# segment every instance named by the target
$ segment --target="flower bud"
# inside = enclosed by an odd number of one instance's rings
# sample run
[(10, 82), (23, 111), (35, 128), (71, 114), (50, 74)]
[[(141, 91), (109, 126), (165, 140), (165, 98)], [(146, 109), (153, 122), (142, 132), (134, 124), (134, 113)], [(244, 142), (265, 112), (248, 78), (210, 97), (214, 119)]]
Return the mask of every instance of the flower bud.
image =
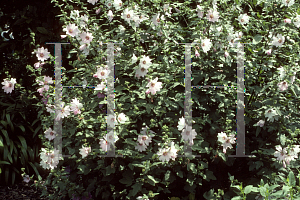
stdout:
[(229, 56), (229, 53), (226, 51), (225, 50), (224, 56), (227, 57)]
[(285, 23), (289, 23), (290, 24), (291, 23), (291, 19), (286, 18), (284, 21)]

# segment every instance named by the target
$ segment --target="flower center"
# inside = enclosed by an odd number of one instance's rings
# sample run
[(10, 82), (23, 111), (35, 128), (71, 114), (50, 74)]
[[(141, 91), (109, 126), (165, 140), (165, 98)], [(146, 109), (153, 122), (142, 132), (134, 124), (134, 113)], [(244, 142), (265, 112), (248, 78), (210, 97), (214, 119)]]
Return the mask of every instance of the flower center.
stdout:
[(101, 76), (104, 76), (106, 74), (103, 72), (101, 72)]
[(114, 120), (114, 118), (111, 118), (112, 123)]
[(40, 57), (44, 57), (44, 54), (42, 53), (40, 53)]
[(213, 14), (211, 14), (210, 17), (212, 20), (214, 18)]
[(188, 131), (187, 130), (186, 135), (190, 135), (190, 131)]
[(130, 14), (127, 14), (127, 18), (130, 18)]
[(144, 72), (145, 70), (145, 68), (141, 68), (141, 71)]
[(203, 48), (205, 45), (205, 43), (202, 43)]
[(71, 29), (68, 30), (70, 31), (68, 32), (73, 33), (73, 30)]
[(51, 133), (49, 134), (53, 136), (55, 134), (53, 132), (49, 132)]
[(108, 3), (108, 6), (111, 6), (111, 3)]
[(289, 3), (290, 1), (291, 0), (287, 0), (286, 3)]
[(143, 62), (144, 66), (146, 63), (145, 59)]
[(89, 40), (89, 36), (86, 36), (86, 40)]
[(271, 110), (269, 110), (268, 113), (271, 113)]
[(151, 87), (154, 87), (155, 85), (155, 83), (151, 83)]
[(160, 19), (158, 17), (157, 22), (160, 23)]
[(9, 83), (9, 87), (12, 87), (12, 83)]
[(244, 19), (241, 19), (241, 22), (244, 22)]
[(141, 143), (138, 144), (141, 146), (143, 146), (143, 144)]
[(122, 6), (122, 3), (119, 3), (119, 6)]
[(148, 137), (143, 136), (142, 139), (143, 140), (145, 141), (147, 138)]
[(140, 19), (142, 19), (142, 16), (139, 16)]
[(279, 39), (278, 42), (281, 43), (282, 43), (282, 39)]
[(166, 156), (167, 156), (168, 152), (164, 152), (163, 155)]

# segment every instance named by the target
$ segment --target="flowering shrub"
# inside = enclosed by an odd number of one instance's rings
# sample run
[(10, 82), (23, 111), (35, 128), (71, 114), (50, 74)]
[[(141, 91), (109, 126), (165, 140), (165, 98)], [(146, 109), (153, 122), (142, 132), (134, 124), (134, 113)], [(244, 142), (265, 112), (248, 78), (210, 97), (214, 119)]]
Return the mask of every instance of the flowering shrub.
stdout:
[[(37, 84), (44, 86), (37, 90), (47, 101), (38, 105), (49, 112), (42, 115), (45, 136), (41, 136), (45, 142), (41, 154), (41, 165), (51, 171), (45, 184), (54, 187), (57, 192), (48, 198), (53, 199), (67, 197), (75, 199), (82, 194), (97, 199), (145, 198), (166, 199), (167, 193), (176, 196), (176, 189), (184, 197), (195, 193), (195, 197), (234, 199), (244, 198), (248, 195), (254, 197), (259, 193), (264, 197), (286, 197), (288, 192), (292, 198), (296, 187), (294, 170), (298, 163), (299, 148), (296, 144), (299, 131), (299, 102), (296, 97), (299, 93), (299, 82), (296, 78), (296, 74), (299, 70), (296, 53), (299, 49), (297, 33), (299, 14), (294, 16), (294, 25), (277, 18), (283, 14), (293, 15), (297, 4), (285, 1), (279, 6), (275, 6), (268, 1), (261, 1), (257, 4), (241, 2), (231, 3), (224, 0), (217, 5), (217, 1), (196, 3), (189, 2), (160, 5), (160, 1), (138, 3), (115, 1), (72, 1), (83, 10), (73, 10), (72, 2), (55, 2), (57, 6), (64, 8), (61, 18), (65, 23), (63, 38), (71, 43), (74, 47), (70, 53), (78, 53), (80, 57), (72, 62), (74, 69), (63, 73), (62, 84), (68, 86), (80, 85), (86, 77), (85, 89), (63, 88), (61, 111), (56, 114), (54, 108), (52, 78), (37, 79)], [(237, 43), (253, 43), (245, 47), (245, 85), (247, 89), (245, 93), (246, 155), (256, 155), (239, 162), (234, 162), (237, 158), (228, 158), (227, 154), (234, 153), (235, 114), (234, 89), (225, 87), (223, 92), (214, 89), (192, 88), (193, 110), (193, 124), (189, 127), (184, 117), (183, 106), (185, 92), (183, 59), (186, 52), (179, 46), (175, 47), (179, 40), (183, 42), (195, 42), (200, 44), (202, 49), (195, 47), (192, 78), (192, 85), (218, 85), (233, 86), (237, 77), (232, 75), (236, 69), (234, 64), (241, 58), (235, 56)], [(108, 98), (99, 101), (113, 82), (108, 79), (113, 72), (115, 76), (115, 111), (118, 117), (100, 112), (98, 104), (105, 104)], [(62, 120), (63, 153), (54, 149), (50, 139), (54, 137), (51, 133), (53, 121)], [(113, 41), (117, 43), (123, 42), (122, 47), (115, 46), (114, 52), (115, 72), (106, 67), (105, 58), (108, 54), (103, 44)], [(248, 170), (247, 177), (238, 175), (247, 186), (233, 185), (236, 168), (240, 171)], [(39, 48), (35, 52), (39, 61), (44, 62), (47, 58), (54, 59), (45, 48)], [(121, 158), (102, 157), (112, 146), (116, 146), (116, 154), (124, 156)], [(201, 158), (188, 157), (178, 157), (185, 154), (184, 144), (191, 147), (195, 156), (201, 154)], [(231, 184), (225, 184), (233, 189), (218, 188), (221, 182), (229, 180)], [(63, 168), (69, 165), (72, 169), (69, 178)], [(37, 75), (42, 76), (42, 69), (35, 66)], [(282, 171), (281, 180), (274, 177), (278, 171)], [(106, 133), (106, 125), (116, 129)], [(274, 28), (268, 18), (279, 24)], [(278, 186), (282, 187), (281, 191), (272, 193)], [(285, 185), (278, 185), (285, 181), (285, 177), (289, 177)], [(227, 173), (224, 178), (224, 171), (219, 172), (221, 166)], [(282, 65), (281, 71), (276, 72), (276, 68)], [(260, 15), (259, 11), (265, 12), (266, 17)], [(174, 8), (176, 12), (171, 13), (169, 7)], [(210, 182), (214, 189), (206, 186)], [(63, 154), (71, 157), (62, 158)], [(271, 155), (277, 157), (279, 163)], [(256, 178), (249, 178), (255, 174)]]

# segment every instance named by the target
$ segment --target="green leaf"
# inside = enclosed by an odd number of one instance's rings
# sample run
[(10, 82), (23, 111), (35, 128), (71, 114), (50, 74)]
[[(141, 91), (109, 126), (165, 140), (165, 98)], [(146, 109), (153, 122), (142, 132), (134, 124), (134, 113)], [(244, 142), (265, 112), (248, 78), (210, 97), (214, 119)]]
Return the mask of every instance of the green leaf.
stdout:
[(3, 129), (1, 130), (6, 140), (6, 143), (9, 147), (10, 143), (10, 142), (7, 131)]
[(3, 164), (7, 164), (9, 165), (12, 164), (6, 161), (0, 161), (0, 165)]
[(183, 178), (183, 172), (182, 171), (178, 171), (176, 172), (177, 176), (178, 176), (182, 178)]
[(41, 176), (40, 176), (38, 171), (36, 167), (32, 162), (28, 162), (34, 170), (36, 174), (36, 176), (37, 176), (39, 180), (41, 180)]
[(25, 129), (23, 125), (19, 125), (18, 127), (22, 130), (23, 133), (25, 133)]
[(147, 176), (149, 180), (149, 184), (150, 184), (154, 186), (155, 186), (156, 182), (157, 183), (159, 182), (155, 180), (153, 176), (149, 175), (147, 175)]
[(127, 177), (120, 179), (119, 182), (126, 185), (126, 187), (130, 187), (128, 186), (132, 185), (132, 179), (128, 177)]
[(189, 163), (187, 166), (187, 170), (191, 170), (192, 172), (196, 174), (197, 172), (196, 165), (193, 163)]
[(207, 179), (208, 177), (207, 181), (209, 181), (209, 179), (214, 180), (216, 180), (216, 178), (213, 173), (212, 171), (207, 170), (206, 173)]
[(248, 194), (252, 191), (253, 185), (249, 185), (244, 188), (244, 193), (247, 194)]
[(25, 147), (23, 148), (27, 150), (27, 146), (25, 138), (22, 136), (16, 136), (20, 139), (22, 146)]
[(170, 177), (171, 171), (169, 169), (165, 174), (165, 178), (164, 176), (166, 182), (167, 181), (168, 181)]
[(289, 185), (291, 186), (295, 186), (296, 184), (296, 182), (294, 174), (292, 171), (290, 171), (288, 176), (289, 178)]
[(140, 190), (141, 192), (141, 184), (137, 183), (135, 183), (132, 187), (131, 185), (132, 189), (133, 187), (132, 194), (134, 197)]
[(43, 27), (37, 27), (37, 29), (40, 33), (44, 34), (48, 34), (48, 31)]
[(283, 146), (285, 145), (286, 140), (286, 136), (283, 134), (281, 134), (280, 137), (280, 141)]

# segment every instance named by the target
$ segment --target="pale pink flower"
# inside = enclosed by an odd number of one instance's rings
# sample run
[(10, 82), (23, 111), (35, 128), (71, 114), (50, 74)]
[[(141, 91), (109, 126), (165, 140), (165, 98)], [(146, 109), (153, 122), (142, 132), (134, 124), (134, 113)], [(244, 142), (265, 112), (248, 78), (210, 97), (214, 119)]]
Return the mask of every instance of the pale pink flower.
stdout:
[(44, 133), (46, 138), (50, 141), (53, 140), (56, 136), (56, 132), (54, 131), (49, 127)]
[(242, 14), (238, 17), (238, 21), (243, 25), (247, 23), (249, 23), (249, 16), (246, 14)]
[(197, 14), (199, 18), (202, 18), (204, 13), (202, 10), (204, 9), (199, 5), (197, 5)]
[(284, 5), (289, 7), (290, 6), (291, 6), (295, 3), (294, 0), (283, 0), (281, 1), (285, 4)]
[(11, 80), (9, 81), (5, 79), (4, 78), (4, 82), (2, 82), (2, 85), (5, 85), (1, 88), (5, 90), (3, 91), (7, 93), (12, 93), (12, 90), (14, 90), (14, 85), (16, 84), (16, 80), (15, 78), (11, 78)]
[(285, 23), (289, 23), (290, 24), (291, 23), (291, 19), (288, 19), (288, 18), (284, 20)]
[(124, 123), (127, 121), (127, 118), (125, 114), (123, 113), (121, 113), (119, 114), (117, 120), (118, 118), (119, 123), (123, 124)]
[(183, 139), (186, 141), (193, 141), (193, 138), (194, 140), (197, 134), (194, 128), (193, 130), (191, 126), (187, 126), (187, 124), (184, 129), (183, 129), (181, 134)]
[(60, 35), (61, 37), (61, 39), (63, 39), (67, 37), (67, 35)]
[(84, 43), (86, 44), (82, 44), (79, 48), (80, 51), (83, 51), (87, 49), (88, 43)]
[(257, 126), (263, 127), (265, 123), (265, 121), (263, 120), (259, 120), (261, 121), (257, 122)]
[(218, 22), (219, 16), (219, 12), (215, 10), (209, 10), (207, 15), (207, 19), (212, 22)]
[(143, 67), (147, 69), (152, 63), (150, 57), (148, 56), (143, 55), (141, 59), (140, 60), (140, 64), (139, 62), (140, 67)]
[(100, 13), (101, 9), (102, 8), (100, 8), (96, 10), (96, 14), (98, 15)]
[(85, 43), (89, 44), (92, 40), (93, 38), (92, 34), (87, 32), (84, 32), (80, 34), (80, 36), (82, 40), (83, 43)]
[(147, 135), (138, 135), (138, 140), (137, 140), (140, 144), (144, 144), (148, 146), (151, 141), (152, 143), (151, 139), (153, 139)]
[(141, 152), (146, 150), (147, 147), (145, 143), (143, 143), (137, 142), (137, 146), (135, 146), (135, 150), (136, 149)]
[(114, 0), (113, 4), (116, 10), (122, 9), (121, 8), (123, 4), (121, 0)]
[(81, 113), (80, 109), (84, 106), (78, 101), (80, 100), (77, 100), (76, 96), (75, 99), (72, 99), (71, 105), (70, 109), (74, 112), (75, 116), (76, 114), (80, 114)]
[(64, 118), (68, 116), (69, 114), (70, 116), (70, 111), (71, 111), (69, 106), (64, 106), (65, 104), (65, 102), (62, 102), (61, 107), (62, 108), (57, 116), (56, 120), (58, 121), (62, 118)]
[(43, 66), (45, 63), (36, 62), (34, 65), (35, 68), (37, 69)]
[(277, 47), (281, 47), (285, 40), (285, 37), (280, 34), (279, 35), (278, 33), (276, 38), (274, 35), (272, 45), (275, 45)]
[(74, 24), (68, 24), (70, 25), (66, 25), (68, 26), (62, 30), (65, 32), (67, 33), (65, 34), (72, 36), (70, 37), (74, 37), (78, 35), (79, 31), (78, 27)]
[(201, 55), (199, 53), (196, 49), (195, 54), (195, 56), (198, 57)]
[(134, 16), (134, 11), (133, 10), (129, 10), (127, 7), (123, 12), (122, 14), (122, 18), (130, 24), (132, 19), (133, 22)]
[(110, 144), (106, 139), (104, 136), (104, 139), (100, 139), (100, 142), (99, 143), (102, 150), (106, 152), (109, 150)]
[(278, 86), (280, 90), (281, 91), (285, 91), (288, 87), (288, 85), (286, 81), (284, 81), (279, 83), (278, 82)]
[(266, 51), (266, 53), (267, 55), (271, 55), (272, 49), (270, 49)]
[(283, 150), (282, 147), (279, 145), (277, 145), (276, 148), (277, 151), (275, 151), (274, 156), (277, 157), (278, 162), (279, 161), (284, 161), (286, 157), (287, 152), (285, 147)]
[(109, 10), (107, 15), (109, 18), (110, 23), (111, 22), (114, 16), (112, 11), (110, 10)]
[(98, 84), (95, 89), (96, 90), (100, 90), (103, 91), (101, 90), (107, 91), (108, 90), (106, 85), (105, 82), (101, 82), (101, 84)]
[(44, 47), (40, 47), (42, 48), (38, 48), (36, 52), (36, 55), (38, 59), (39, 60), (43, 62), (49, 58), (50, 51), (49, 53), (47, 48), (44, 49)]
[(99, 2), (97, 1), (99, 0), (87, 0), (87, 2), (92, 4), (95, 5), (95, 3)]
[(160, 91), (160, 88), (162, 88), (162, 82), (157, 82), (158, 78), (157, 76), (155, 79), (150, 81), (147, 85), (148, 86), (145, 86), (150, 88), (146, 91), (150, 91), (152, 94), (152, 95), (156, 94), (156, 91)]
[(31, 180), (30, 179), (29, 175), (25, 175), (23, 178), (23, 181), (27, 183)]
[(110, 127), (114, 127), (114, 123), (115, 124), (117, 125), (118, 123), (115, 116), (111, 114), (107, 116), (107, 123)]
[(161, 18), (159, 18), (160, 14), (161, 13), (157, 13), (155, 16), (154, 14), (151, 20), (154, 24), (156, 26), (158, 26), (161, 22), (161, 20), (164, 20), (164, 16), (162, 14)]
[(82, 148), (81, 148), (79, 153), (83, 156), (81, 157), (84, 158), (91, 152), (91, 147), (84, 147), (82, 144)]
[(110, 73), (110, 70), (106, 69), (102, 67), (98, 67), (97, 72), (98, 73), (94, 74), (94, 77), (99, 78), (101, 80), (102, 79), (106, 79), (107, 78), (109, 73)]
[(224, 56), (227, 57), (229, 56), (229, 53), (226, 51), (225, 50)]
[(141, 78), (139, 77), (143, 77), (147, 74), (148, 70), (146, 69), (149, 67), (138, 67), (140, 68), (136, 69), (136, 77)]
[(171, 158), (171, 154), (169, 153), (169, 149), (167, 148), (160, 148), (158, 153), (156, 154), (160, 156), (159, 159), (160, 160), (163, 162), (165, 161), (169, 162), (170, 158)]

